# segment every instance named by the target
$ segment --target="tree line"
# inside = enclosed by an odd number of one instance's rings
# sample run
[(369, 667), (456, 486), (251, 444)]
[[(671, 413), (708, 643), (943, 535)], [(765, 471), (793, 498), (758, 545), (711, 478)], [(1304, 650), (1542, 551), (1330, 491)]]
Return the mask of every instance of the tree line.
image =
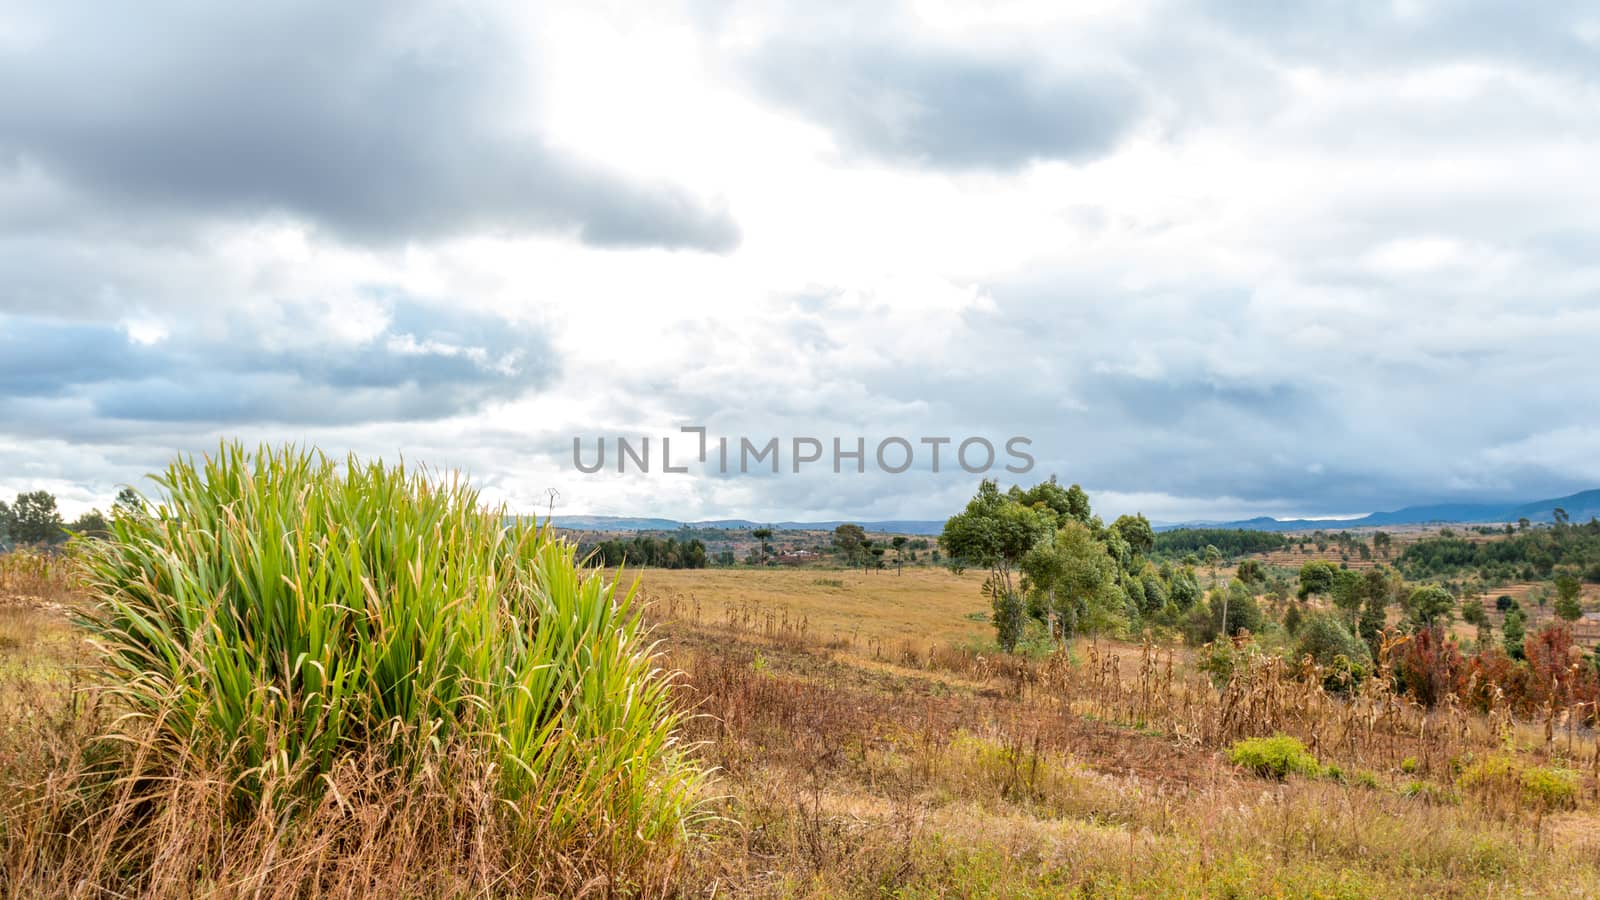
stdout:
[[(1148, 629), (1177, 631), (1191, 647), (1215, 646), (1218, 672), (1231, 664), (1233, 642), (1216, 639), (1269, 634), (1297, 657), (1311, 656), (1348, 687), (1369, 673), (1391, 631), (1389, 609), (1401, 609), (1400, 631), (1410, 636), (1398, 672), (1420, 685), (1437, 675), (1435, 665), (1452, 666), (1450, 678), (1476, 664), (1539, 681), (1545, 655), (1554, 645), (1571, 645), (1570, 625), (1584, 614), (1581, 583), (1572, 572), (1558, 572), (1553, 587), (1558, 623), (1530, 634), (1530, 617), (1511, 596), (1500, 596), (1495, 605), (1503, 620), (1497, 641), (1488, 609), (1479, 600), (1458, 601), (1458, 591), (1439, 583), (1409, 580), (1397, 567), (1381, 564), (1359, 572), (1327, 559), (1304, 563), (1297, 573), (1245, 558), (1229, 580), (1218, 577), (1225, 555), (1213, 541), (1219, 539), (1231, 548), (1273, 545), (1230, 542), (1233, 530), (1197, 530), (1175, 546), (1184, 550), (1188, 564), (1155, 558), (1156, 536), (1143, 516), (1123, 516), (1108, 525), (1091, 511), (1087, 495), (1076, 485), (1064, 489), (1054, 480), (1027, 489), (1016, 486), (1003, 493), (993, 481), (985, 481), (963, 511), (948, 520), (939, 539), (954, 569), (983, 568), (989, 573), (981, 588), (990, 605), (998, 645), (1009, 653), (1034, 636), (1057, 641), (1079, 633), (1135, 633)], [(1530, 546), (1582, 546), (1597, 529), (1559, 523), (1550, 535), (1530, 533)], [(1467, 657), (1446, 630), (1458, 616), (1478, 629), (1475, 653)], [(1580, 673), (1582, 686), (1591, 684), (1600, 660)], [(1209, 570), (1209, 588), (1201, 588), (1202, 571)], [(1262, 606), (1262, 597), (1275, 611), (1270, 620)]]
[[(87, 537), (109, 537), (111, 524), (107, 516), (98, 509), (92, 509), (70, 522), (65, 521), (59, 510), (56, 497), (45, 489), (17, 493), (10, 503), (0, 499), (0, 551), (25, 546), (49, 548), (63, 544), (75, 535)], [(113, 505), (113, 514), (143, 508), (143, 501), (132, 487), (124, 487), (119, 492)]]
[(1592, 519), (1585, 524), (1573, 524), (1558, 517), (1554, 525), (1542, 527), (1510, 526), (1512, 533), (1489, 540), (1470, 540), (1452, 532), (1422, 539), (1408, 545), (1398, 557), (1397, 564), (1409, 577), (1434, 578), (1471, 574), (1486, 582), (1499, 583), (1549, 579), (1560, 569), (1571, 571), (1586, 581), (1600, 584), (1600, 521)]
[(1156, 533), (1154, 547), (1155, 555), (1171, 558), (1178, 558), (1190, 554), (1203, 554), (1207, 547), (1215, 547), (1226, 556), (1233, 557), (1283, 550), (1292, 542), (1281, 533), (1242, 529), (1202, 528), (1179, 528)]
[(607, 567), (626, 565), (673, 569), (697, 569), (707, 567), (710, 561), (705, 543), (697, 538), (688, 538), (681, 541), (675, 537), (659, 538), (649, 535), (637, 535), (630, 540), (610, 539), (587, 545), (580, 545), (580, 553)]

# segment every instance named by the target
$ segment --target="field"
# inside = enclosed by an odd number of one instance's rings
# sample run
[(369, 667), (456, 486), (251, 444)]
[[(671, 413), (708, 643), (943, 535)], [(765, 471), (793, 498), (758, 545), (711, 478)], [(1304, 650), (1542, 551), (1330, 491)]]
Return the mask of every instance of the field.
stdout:
[[(697, 723), (710, 761), (719, 766), (724, 826), (699, 861), (698, 882), (740, 895), (1053, 896), (1600, 896), (1600, 817), (1596, 817), (1593, 735), (1453, 712), (1427, 714), (1388, 694), (1344, 702), (1269, 666), (1221, 694), (1192, 670), (1188, 653), (1112, 642), (1076, 644), (1067, 654), (1035, 663), (953, 648), (979, 646), (988, 628), (967, 615), (981, 607), (977, 577), (921, 569), (903, 576), (817, 571), (643, 571), (640, 588), (655, 600), (662, 636), (706, 716)], [(1460, 778), (1476, 764), (1499, 757), (1581, 774), (1581, 798), (1569, 808), (1497, 807)], [(1243, 735), (1298, 733), (1337, 776), (1265, 781), (1231, 764), (1224, 750)]]
[[(1600, 897), (1600, 841), (1594, 736), (1571, 722), (1519, 722), (1454, 709), (1425, 711), (1375, 687), (1346, 700), (1325, 693), (1320, 682), (1267, 660), (1243, 661), (1234, 682), (1220, 689), (1196, 670), (1184, 649), (1081, 641), (1053, 656), (1031, 659), (986, 652), (980, 576), (925, 569), (878, 573), (818, 569), (636, 571), (666, 663), (681, 671), (680, 702), (697, 712), (684, 736), (715, 774), (705, 793), (712, 817), (666, 883), (648, 891), (684, 896), (1331, 897), (1424, 896)], [(79, 600), (65, 579), (46, 576), (0, 583), (0, 657), (6, 701), (0, 709), (0, 774), (7, 797), (27, 797), (40, 777), (40, 723), (62, 721), (72, 669), (84, 646), (61, 612)], [(1241, 739), (1282, 733), (1300, 738), (1318, 760), (1315, 773), (1266, 778), (1233, 763), (1228, 752)], [(1495, 765), (1549, 775), (1573, 792), (1537, 795), (1517, 780), (1494, 782)], [(55, 891), (0, 874), (0, 893), (15, 897)], [(268, 895), (316, 894), (301, 887)], [(199, 893), (237, 893), (226, 884)], [(326, 893), (353, 894), (342, 881)]]
[(727, 624), (730, 616), (747, 626), (761, 625), (762, 629), (803, 629), (806, 637), (820, 642), (863, 647), (881, 645), (898, 651), (907, 643), (923, 651), (936, 646), (961, 645), (988, 640), (993, 632), (986, 623), (987, 606), (979, 591), (985, 573), (968, 571), (957, 576), (944, 567), (906, 567), (902, 572), (808, 568), (644, 570), (624, 573), (624, 578), (639, 578), (642, 591), (678, 618), (693, 619), (696, 602), (701, 622)]

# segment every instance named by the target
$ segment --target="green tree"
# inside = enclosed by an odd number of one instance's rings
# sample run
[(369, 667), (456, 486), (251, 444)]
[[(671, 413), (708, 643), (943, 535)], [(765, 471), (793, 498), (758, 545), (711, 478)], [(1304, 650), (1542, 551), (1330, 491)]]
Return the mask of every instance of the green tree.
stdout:
[(895, 551), (896, 557), (897, 575), (901, 573), (902, 569), (904, 549), (908, 542), (908, 538), (900, 535), (892, 536), (891, 545)]
[(769, 527), (755, 529), (751, 532), (752, 536), (760, 542), (760, 561), (765, 564), (769, 555), (769, 540), (773, 537), (774, 531)]
[(97, 509), (92, 509), (82, 515), (67, 527), (72, 534), (84, 537), (99, 538), (105, 538), (111, 536), (110, 523), (105, 516)]
[(11, 510), (11, 539), (18, 544), (54, 545), (63, 542), (68, 536), (56, 504), (56, 497), (43, 490), (17, 494)]
[(1525, 658), (1525, 617), (1520, 607), (1512, 607), (1505, 615), (1502, 627), (1502, 636), (1503, 646), (1508, 656), (1520, 660)]
[(1002, 494), (993, 480), (984, 480), (964, 511), (948, 519), (939, 538), (940, 546), (950, 559), (951, 569), (958, 571), (967, 566), (982, 567), (989, 570), (985, 591), (994, 608), (993, 621), (1000, 646), (1007, 652), (1013, 651), (1021, 636), (1025, 613), (1022, 600), (1016, 588), (1014, 574), (1023, 559), (1039, 540), (1049, 532), (1054, 515), (1041, 515), (1040, 511)]
[(843, 523), (835, 528), (833, 534), (833, 547), (845, 561), (846, 565), (853, 566), (858, 562), (862, 551), (862, 546), (866, 539), (864, 529), (859, 525), (851, 523)]
[(1240, 582), (1232, 581), (1226, 589), (1213, 589), (1211, 603), (1218, 633), (1223, 635), (1234, 636), (1247, 632), (1258, 633), (1262, 630), (1264, 619), (1253, 592)]
[(1174, 573), (1171, 579), (1169, 587), (1169, 600), (1176, 606), (1179, 611), (1186, 611), (1197, 605), (1202, 599), (1202, 592), (1194, 572), (1191, 568), (1186, 567)]
[(1219, 549), (1214, 545), (1207, 545), (1203, 551), (1203, 558), (1211, 573), (1211, 582), (1213, 587), (1216, 586), (1218, 578), (1218, 569), (1222, 559), (1222, 555)]
[(1293, 601), (1283, 616), (1283, 627), (1291, 635), (1298, 634), (1304, 623), (1305, 615), (1302, 610), (1302, 604)]
[(1149, 521), (1142, 514), (1118, 516), (1111, 528), (1128, 544), (1135, 553), (1146, 556), (1152, 552), (1155, 546), (1155, 533)]
[(1372, 539), (1372, 546), (1376, 550), (1387, 560), (1390, 555), (1392, 544), (1392, 538), (1388, 533), (1381, 531), (1373, 532)]
[(1144, 601), (1143, 612), (1147, 615), (1155, 615), (1164, 610), (1169, 601), (1169, 592), (1158, 574), (1149, 570), (1142, 576)]
[(1554, 604), (1554, 613), (1565, 621), (1571, 622), (1581, 618), (1583, 612), (1581, 602), (1581, 583), (1578, 578), (1570, 573), (1564, 572), (1556, 577), (1555, 582), (1557, 597)]
[(1246, 559), (1239, 564), (1236, 571), (1236, 578), (1251, 586), (1259, 585), (1265, 582), (1266, 578), (1265, 570), (1259, 561), (1255, 559)]
[(1447, 625), (1451, 619), (1455, 606), (1455, 599), (1448, 590), (1436, 584), (1428, 584), (1416, 588), (1408, 598), (1406, 606), (1414, 625), (1421, 628)]
[(1022, 506), (1048, 509), (1054, 514), (1058, 523), (1070, 518), (1086, 525), (1090, 523), (1092, 516), (1088, 495), (1079, 485), (1074, 484), (1068, 488), (1062, 488), (1055, 477), (1028, 489), (1013, 488), (1009, 495)]
[(1365, 600), (1368, 586), (1366, 580), (1354, 571), (1346, 569), (1334, 569), (1332, 583), (1329, 590), (1335, 606), (1343, 612), (1347, 628), (1357, 628), (1357, 616)]
[(1069, 637), (1081, 628), (1091, 631), (1102, 630), (1112, 624), (1117, 614), (1114, 608), (1116, 563), (1104, 543), (1097, 540), (1090, 528), (1070, 518), (1051, 538), (1038, 542), (1024, 557), (1021, 566), (1031, 591), (1043, 600), (1062, 637)]
[(1332, 591), (1338, 569), (1329, 562), (1318, 560), (1303, 564), (1299, 573), (1299, 584), (1297, 596), (1303, 600), (1315, 595), (1324, 595)]
[(1480, 649), (1487, 647), (1492, 635), (1492, 625), (1486, 608), (1481, 599), (1475, 597), (1464, 601), (1461, 605), (1462, 619), (1477, 628), (1477, 644)]
[(10, 505), (0, 499), (0, 551), (9, 549), (13, 543), (12, 533), (14, 524), (14, 517)]
[(1340, 668), (1339, 658), (1343, 656), (1346, 666), (1358, 666), (1364, 669), (1371, 661), (1368, 646), (1352, 634), (1341, 621), (1331, 615), (1314, 615), (1309, 617), (1302, 626), (1295, 652), (1298, 657), (1311, 656), (1319, 666)]

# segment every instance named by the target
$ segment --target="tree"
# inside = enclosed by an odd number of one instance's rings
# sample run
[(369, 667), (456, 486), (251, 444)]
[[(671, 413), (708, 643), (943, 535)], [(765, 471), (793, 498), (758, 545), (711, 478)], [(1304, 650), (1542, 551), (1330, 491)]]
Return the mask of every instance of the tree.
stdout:
[(1093, 631), (1105, 627), (1116, 612), (1110, 608), (1115, 586), (1116, 563), (1105, 544), (1097, 540), (1090, 528), (1071, 518), (1048, 540), (1038, 542), (1024, 557), (1021, 566), (1031, 592), (1040, 599), (1055, 621), (1063, 638), (1072, 636), (1082, 625)]
[(1155, 548), (1155, 533), (1149, 521), (1142, 514), (1119, 516), (1111, 526), (1136, 554), (1148, 556)]
[(769, 553), (769, 546), (768, 542), (775, 532), (769, 527), (754, 529), (751, 533), (760, 543), (761, 561), (764, 565), (767, 560)]
[(1304, 623), (1304, 616), (1301, 603), (1291, 603), (1283, 618), (1283, 627), (1289, 634), (1294, 635), (1298, 634)]
[(1202, 593), (1198, 582), (1192, 569), (1186, 567), (1173, 574), (1169, 588), (1169, 600), (1181, 611), (1185, 611), (1197, 605), (1202, 598)]
[(1369, 646), (1358, 639), (1335, 617), (1323, 614), (1311, 616), (1302, 626), (1295, 653), (1299, 657), (1310, 656), (1318, 665), (1344, 672), (1364, 672), (1371, 660)]
[(1011, 496), (1019, 504), (1037, 509), (1049, 509), (1055, 516), (1058, 523), (1071, 519), (1089, 525), (1092, 516), (1089, 499), (1085, 491), (1077, 483), (1065, 489), (1060, 486), (1055, 477), (1026, 490), (1013, 488)]
[(1382, 555), (1384, 559), (1388, 559), (1390, 555), (1392, 544), (1392, 537), (1388, 533), (1381, 531), (1373, 532), (1372, 539), (1372, 546)]
[(105, 538), (110, 536), (110, 523), (105, 516), (97, 509), (90, 509), (67, 527), (72, 534), (84, 537), (99, 538)]
[(1436, 584), (1428, 584), (1414, 589), (1407, 602), (1407, 608), (1415, 625), (1425, 628), (1448, 625), (1455, 607), (1455, 599), (1448, 590)]
[(897, 535), (891, 538), (891, 543), (895, 551), (896, 555), (897, 575), (901, 574), (904, 550), (908, 542), (908, 537)]
[(843, 558), (847, 565), (852, 566), (857, 562), (862, 550), (862, 546), (866, 539), (865, 531), (860, 525), (849, 523), (843, 523), (836, 527), (833, 533), (833, 547)]
[(1021, 635), (1025, 612), (1014, 581), (1014, 573), (1025, 556), (1048, 531), (1055, 514), (1043, 517), (1039, 510), (1026, 506), (1002, 494), (993, 480), (984, 480), (964, 511), (948, 519), (939, 538), (939, 545), (949, 557), (952, 570), (958, 571), (967, 566), (979, 566), (990, 570), (984, 588), (994, 608), (993, 620), (1000, 645), (1007, 652), (1013, 651)]
[(1321, 560), (1308, 562), (1302, 565), (1299, 575), (1299, 585), (1297, 596), (1303, 600), (1313, 595), (1321, 595), (1329, 593), (1334, 586), (1338, 570), (1331, 563)]
[(1513, 607), (1506, 613), (1502, 627), (1502, 640), (1506, 654), (1514, 659), (1520, 660), (1525, 658), (1525, 617), (1519, 607)]
[(55, 497), (43, 490), (17, 494), (12, 506), (10, 528), (12, 540), (18, 544), (54, 545), (65, 540), (69, 536), (63, 527), (63, 520), (57, 509)]
[(1240, 563), (1236, 571), (1236, 578), (1251, 586), (1262, 584), (1266, 579), (1265, 570), (1257, 559), (1246, 559)]
[(1562, 572), (1555, 580), (1557, 596), (1554, 606), (1554, 613), (1564, 621), (1571, 622), (1581, 618), (1583, 613), (1580, 596), (1581, 586), (1579, 579), (1570, 573)]
[(125, 515), (144, 515), (147, 509), (146, 502), (136, 489), (130, 486), (124, 486), (118, 491), (112, 507), (113, 517)]
[[(1247, 632), (1256, 633), (1261, 631), (1264, 620), (1253, 593), (1242, 582), (1234, 581), (1225, 589), (1215, 589), (1212, 594), (1212, 606), (1218, 633), (1227, 636), (1234, 636)], [(1221, 604), (1217, 602), (1220, 593)]]
[(1490, 644), (1490, 638), (1493, 634), (1493, 626), (1490, 622), (1490, 610), (1486, 610), (1481, 600), (1473, 597), (1468, 601), (1462, 601), (1461, 608), (1461, 620), (1478, 629), (1478, 649), (1481, 653)]
[(1558, 526), (1565, 526), (1570, 524), (1570, 516), (1564, 508), (1560, 507), (1555, 507), (1552, 511), (1552, 516), (1554, 523)]
[(12, 532), (14, 521), (13, 513), (9, 505), (4, 501), (0, 499), (0, 551), (9, 549), (13, 543)]
[(1218, 577), (1218, 568), (1222, 559), (1222, 555), (1219, 549), (1214, 545), (1207, 545), (1203, 551), (1204, 560), (1210, 570), (1212, 586), (1216, 585)]
[[(1356, 629), (1358, 613), (1366, 597), (1368, 585), (1367, 580), (1355, 572), (1347, 569), (1335, 569), (1333, 573), (1333, 581), (1330, 591), (1335, 606), (1345, 613), (1347, 620), (1347, 627)], [(1378, 588), (1383, 589), (1381, 580)]]

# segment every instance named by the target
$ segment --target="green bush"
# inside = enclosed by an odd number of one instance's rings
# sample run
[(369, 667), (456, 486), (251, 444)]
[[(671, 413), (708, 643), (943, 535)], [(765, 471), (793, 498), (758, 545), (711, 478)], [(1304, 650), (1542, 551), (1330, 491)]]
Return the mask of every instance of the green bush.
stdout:
[(1523, 771), (1521, 781), (1524, 799), (1532, 806), (1543, 809), (1570, 809), (1576, 805), (1579, 783), (1579, 776), (1573, 771), (1557, 768), (1533, 766)]
[(1547, 810), (1572, 808), (1576, 803), (1580, 781), (1576, 773), (1562, 768), (1529, 766), (1507, 754), (1496, 754), (1464, 767), (1456, 785), (1462, 792), (1476, 796), (1497, 807), (1508, 805), (1507, 801), (1530, 808)]
[(131, 712), (115, 726), (123, 738), (135, 735), (166, 774), (229, 772), (243, 816), (267, 806), (282, 821), (313, 805), (340, 761), (379, 754), (397, 786), (463, 757), (493, 761), (494, 790), (520, 821), (532, 822), (554, 846), (599, 849), (619, 864), (677, 839), (697, 814), (700, 774), (681, 753), (673, 737), (682, 720), (641, 626), (633, 595), (580, 565), (574, 545), (480, 507), (477, 493), (461, 481), (350, 458), (341, 466), (317, 452), (291, 448), (250, 452), (226, 444), (215, 458), (178, 460), (156, 479), (166, 497), (147, 515), (117, 517), (112, 540), (87, 544), (84, 570), (98, 606), (84, 619), (100, 646), (98, 679)]
[(1295, 651), (1296, 658), (1311, 657), (1315, 663), (1326, 670), (1325, 687), (1332, 691), (1342, 691), (1356, 686), (1369, 673), (1371, 658), (1367, 645), (1355, 636), (1335, 617), (1325, 614), (1309, 616), (1302, 625)]
[(1282, 779), (1291, 774), (1313, 777), (1321, 774), (1323, 768), (1300, 740), (1286, 735), (1276, 735), (1272, 737), (1245, 739), (1237, 742), (1228, 750), (1230, 762), (1260, 776)]

